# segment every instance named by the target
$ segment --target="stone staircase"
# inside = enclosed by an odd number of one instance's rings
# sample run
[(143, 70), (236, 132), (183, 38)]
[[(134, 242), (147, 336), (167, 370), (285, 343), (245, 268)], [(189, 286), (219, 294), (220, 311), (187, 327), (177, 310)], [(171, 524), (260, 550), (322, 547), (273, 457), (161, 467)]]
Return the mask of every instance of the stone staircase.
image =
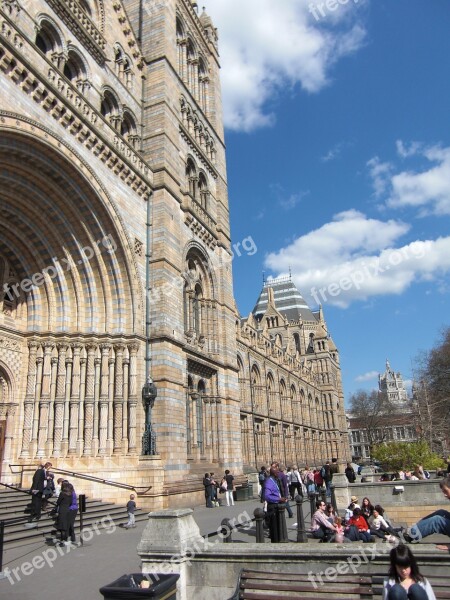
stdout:
[[(11, 524), (6, 523), (4, 533), (4, 548), (10, 548), (35, 543), (47, 537), (51, 537), (54, 530), (54, 521), (45, 511), (34, 528), (27, 528), (25, 524), (28, 518), (27, 507), (31, 500), (30, 495), (21, 490), (3, 489), (0, 492), (0, 521), (18, 518), (18, 522)], [(110, 528), (113, 523), (117, 526), (122, 526), (127, 522), (128, 518), (125, 506), (112, 503), (107, 503), (97, 499), (93, 499), (86, 497), (86, 511), (83, 515), (83, 528), (94, 527), (95, 524), (109, 524)], [(136, 522), (147, 520), (147, 512), (137, 509), (136, 514)], [(80, 514), (78, 512), (76, 520), (75, 529), (78, 539), (79, 533)], [(56, 498), (52, 498), (48, 505), (49, 512), (56, 502)]]

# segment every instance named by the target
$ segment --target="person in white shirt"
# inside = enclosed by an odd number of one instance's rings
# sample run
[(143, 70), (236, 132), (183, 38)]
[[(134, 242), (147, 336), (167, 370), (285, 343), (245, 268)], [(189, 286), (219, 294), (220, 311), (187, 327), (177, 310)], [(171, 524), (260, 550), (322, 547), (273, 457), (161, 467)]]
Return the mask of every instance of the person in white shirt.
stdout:
[(391, 550), (390, 555), (390, 568), (388, 574), (388, 578), (384, 580), (383, 595), (383, 600), (437, 600), (430, 584), (421, 574), (415, 558), (409, 547), (403, 544), (401, 544)]
[(379, 505), (375, 505), (372, 516), (369, 520), (369, 524), (371, 532), (375, 536), (389, 541), (394, 542), (398, 534), (396, 530), (390, 526), (390, 525), (386, 520), (383, 515), (383, 508)]

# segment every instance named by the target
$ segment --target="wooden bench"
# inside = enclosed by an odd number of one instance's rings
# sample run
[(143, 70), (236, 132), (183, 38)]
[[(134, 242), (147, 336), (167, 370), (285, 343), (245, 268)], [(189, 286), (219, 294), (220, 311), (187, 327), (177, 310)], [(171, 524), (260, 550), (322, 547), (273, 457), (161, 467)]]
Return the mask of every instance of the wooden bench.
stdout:
[[(278, 573), (265, 571), (261, 572), (247, 569), (243, 569), (240, 574), (235, 594), (228, 600), (280, 600), (285, 599), (294, 600), (306, 598), (314, 598), (318, 600), (324, 598), (331, 600), (342, 598), (347, 600), (354, 599), (381, 599), (383, 594), (383, 584), (386, 574), (376, 574), (340, 575), (333, 581), (327, 580), (324, 576), (322, 585), (317, 576), (282, 572)], [(446, 577), (432, 576), (427, 577), (438, 600), (450, 600), (450, 580)]]
[[(438, 600), (450, 600), (450, 579), (447, 577), (433, 576), (427, 577), (427, 578), (433, 589), (435, 595)], [(382, 597), (383, 586), (383, 582), (387, 575), (375, 574), (377, 575), (372, 575), (372, 581), (374, 593), (374, 597)]]
[(372, 581), (371, 577), (357, 575), (341, 576), (335, 581), (327, 581), (322, 584), (317, 580), (311, 579), (307, 574), (279, 573), (265, 571), (261, 572), (243, 569), (240, 574), (236, 592), (230, 600), (280, 600), (285, 599), (294, 600), (306, 598), (320, 599), (325, 598), (332, 600), (341, 598), (348, 599), (373, 599)]

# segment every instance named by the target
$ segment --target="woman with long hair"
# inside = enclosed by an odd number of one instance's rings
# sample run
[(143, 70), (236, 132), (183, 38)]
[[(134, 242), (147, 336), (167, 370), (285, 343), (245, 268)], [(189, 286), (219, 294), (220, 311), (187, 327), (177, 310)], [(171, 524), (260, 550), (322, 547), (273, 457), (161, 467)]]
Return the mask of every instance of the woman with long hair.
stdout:
[(70, 545), (69, 536), (73, 537), (73, 526), (71, 510), (72, 512), (73, 495), (74, 489), (72, 484), (64, 480), (61, 486), (61, 491), (58, 497), (57, 504), (58, 514), (56, 524), (56, 529), (60, 531), (61, 539), (61, 545)]
[(388, 577), (384, 582), (383, 600), (437, 600), (430, 584), (421, 574), (415, 558), (409, 547), (403, 544), (401, 544), (391, 550), (390, 555), (390, 567)]
[(367, 521), (368, 521), (371, 516), (372, 516), (374, 507), (368, 497), (364, 497), (362, 501), (361, 508), (362, 514)]

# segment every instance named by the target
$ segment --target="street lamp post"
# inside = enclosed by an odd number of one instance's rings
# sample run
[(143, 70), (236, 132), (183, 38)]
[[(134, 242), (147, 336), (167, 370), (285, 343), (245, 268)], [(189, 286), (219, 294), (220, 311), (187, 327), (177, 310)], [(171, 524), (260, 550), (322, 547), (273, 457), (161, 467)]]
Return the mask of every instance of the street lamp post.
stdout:
[(142, 399), (145, 411), (145, 429), (142, 441), (142, 455), (156, 455), (156, 435), (152, 428), (152, 411), (157, 394), (157, 390), (156, 386), (153, 382), (152, 378), (148, 376), (147, 380), (142, 389)]

